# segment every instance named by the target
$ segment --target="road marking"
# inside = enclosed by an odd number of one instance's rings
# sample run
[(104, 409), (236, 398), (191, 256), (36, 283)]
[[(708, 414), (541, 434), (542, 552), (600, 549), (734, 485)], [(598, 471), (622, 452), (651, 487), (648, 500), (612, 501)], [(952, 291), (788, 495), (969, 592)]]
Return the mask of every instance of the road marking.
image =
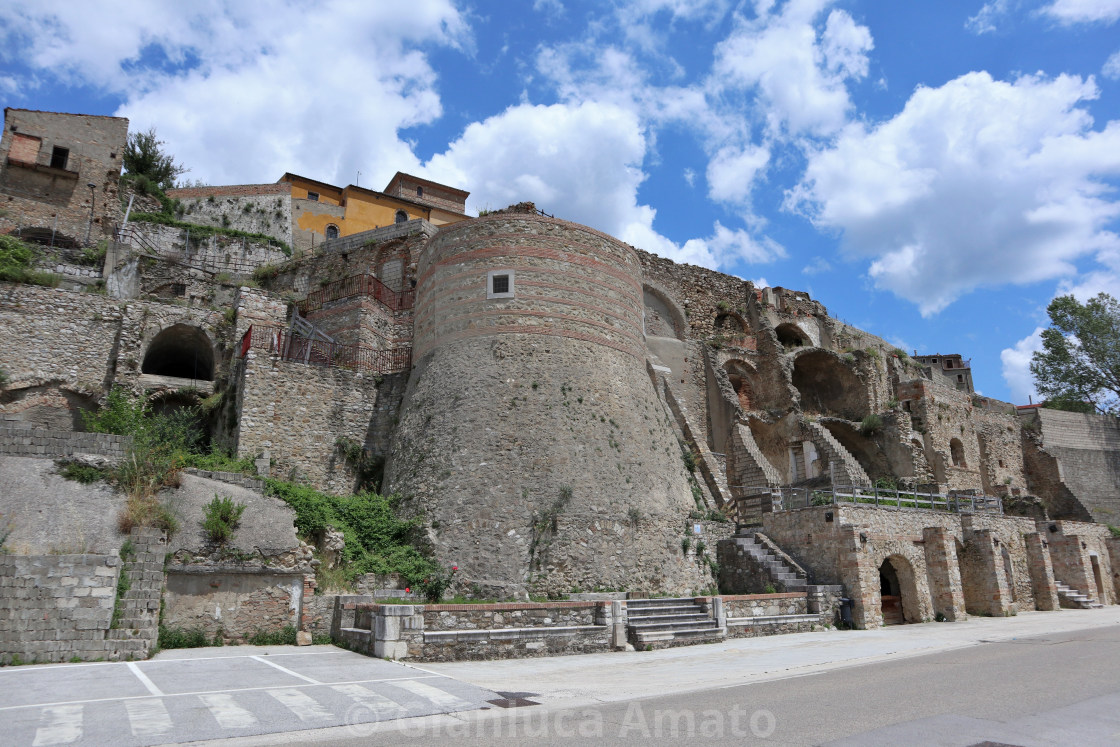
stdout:
[(470, 708), (477, 708), (476, 704), (471, 703), (443, 690), (430, 685), (412, 680), (395, 682), (393, 686), (401, 688), (432, 702), (439, 707), (455, 710), (462, 710)]
[(199, 695), (200, 700), (205, 704), (221, 727), (226, 728), (244, 728), (257, 725), (258, 721), (253, 714), (236, 703), (232, 695), (221, 693), (212, 693), (210, 694)]
[(281, 689), (277, 690), (268, 690), (269, 694), (294, 713), (302, 721), (308, 721), (333, 718), (333, 714), (308, 695), (297, 689)]
[(259, 656), (251, 656), (250, 658), (261, 663), (271, 666), (289, 675), (303, 680), (311, 684), (318, 685), (322, 683), (314, 679), (295, 672), (280, 665)]
[(124, 702), (128, 714), (133, 736), (140, 737), (149, 737), (162, 735), (170, 731), (172, 727), (171, 719), (162, 701), (157, 698), (148, 698)]
[(146, 688), (150, 694), (161, 698), (164, 694), (139, 668), (135, 662), (128, 662), (127, 666)]
[(358, 684), (332, 685), (333, 690), (351, 698), (371, 711), (378, 720), (398, 718), (408, 710), (401, 704)]
[(67, 705), (44, 708), (43, 714), (48, 720), (46, 724), (37, 729), (32, 747), (43, 747), (47, 745), (68, 744), (78, 740), (82, 735), (83, 713), (83, 705)]
[[(0, 712), (33, 708), (42, 708), (55, 706), (124, 701), (149, 698), (148, 694), (137, 696), (122, 696), (82, 699), (0, 707)], [(186, 697), (214, 693), (232, 693), (266, 691), (279, 688), (304, 688), (323, 684), (318, 682), (307, 684), (285, 685), (272, 685), (257, 687), (234, 688), (214, 690), (195, 691), (165, 694), (164, 698)], [(331, 683), (341, 685), (346, 684), (391, 683), (404, 680), (414, 680), (418, 677), (399, 677), (396, 678), (366, 679)], [(450, 679), (445, 675), (437, 674), (427, 678)]]

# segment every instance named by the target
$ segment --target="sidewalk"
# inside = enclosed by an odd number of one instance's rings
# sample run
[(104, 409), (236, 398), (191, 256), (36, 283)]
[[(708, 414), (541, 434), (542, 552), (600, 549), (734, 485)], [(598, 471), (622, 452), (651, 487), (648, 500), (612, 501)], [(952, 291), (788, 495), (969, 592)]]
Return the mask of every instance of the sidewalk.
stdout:
[(917, 656), (982, 644), (1120, 624), (1120, 605), (1102, 609), (1049, 612), (1025, 612), (1010, 618), (973, 617), (963, 622), (893, 626), (870, 631), (835, 630), (735, 640), (648, 652), (611, 653), (514, 660), (420, 664), (412, 666), (495, 691), (534, 693), (533, 700), (553, 708), (570, 708), (584, 705), (726, 687), (804, 675), (902, 657)]

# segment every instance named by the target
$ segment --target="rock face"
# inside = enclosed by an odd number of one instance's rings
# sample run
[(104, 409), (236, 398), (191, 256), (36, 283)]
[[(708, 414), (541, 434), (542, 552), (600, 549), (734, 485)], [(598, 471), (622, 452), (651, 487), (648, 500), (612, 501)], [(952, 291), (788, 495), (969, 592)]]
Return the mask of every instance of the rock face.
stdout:
[(697, 591), (711, 584), (709, 572), (680, 553), (681, 527), (694, 504), (678, 445), (646, 369), (642, 330), (642, 289), (638, 259), (631, 248), (585, 227), (530, 214), (499, 214), (444, 230), (432, 241), (420, 264), (415, 333), (415, 363), (386, 470), (385, 490), (402, 494), (404, 508), (425, 515), (436, 556), (487, 593), (508, 594), (618, 588), (673, 592)]

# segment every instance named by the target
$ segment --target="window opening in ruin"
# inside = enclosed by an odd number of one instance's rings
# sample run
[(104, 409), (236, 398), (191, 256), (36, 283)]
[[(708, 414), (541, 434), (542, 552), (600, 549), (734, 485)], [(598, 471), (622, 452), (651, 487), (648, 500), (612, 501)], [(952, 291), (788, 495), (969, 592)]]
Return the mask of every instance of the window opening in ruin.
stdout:
[(307, 196), (308, 201), (319, 201), (319, 193), (315, 192), (308, 191)]
[(51, 168), (60, 169), (66, 169), (70, 149), (58, 146), (53, 148), (50, 166)]
[(406, 212), (402, 210), (397, 210), (395, 217), (395, 223), (400, 224), (408, 221), (408, 216)]
[(325, 235), (327, 239), (333, 239), (338, 238), (339, 234), (339, 229), (337, 225), (331, 224), (327, 224), (325, 231)]
[(963, 382), (963, 374), (958, 374), (957, 377), (957, 381), (959, 382)]
[(897, 571), (889, 559), (884, 560), (879, 570), (881, 593), (881, 605), (884, 625), (896, 625), (905, 623), (902, 602), (901, 588)]
[(417, 197), (423, 197), (423, 187), (421, 186), (417, 186), (416, 191)]
[(487, 288), (487, 298), (510, 298), (514, 296), (514, 274), (512, 270), (488, 271)]
[(185, 324), (176, 324), (160, 332), (149, 345), (144, 357), (141, 370), (145, 374), (198, 380), (213, 381), (214, 360), (213, 347), (207, 334), (200, 328)]
[(953, 466), (965, 468), (967, 465), (964, 454), (963, 444), (958, 438), (953, 438), (950, 442), (951, 457)]
[(749, 380), (746, 375), (738, 372), (733, 373), (729, 371), (729, 381), (736, 394), (740, 406), (744, 412), (750, 412), (753, 408), (753, 389)]
[(775, 330), (779, 343), (783, 345), (786, 349), (801, 347), (808, 345), (810, 341), (803, 331), (796, 325), (789, 323), (782, 323)]
[(950, 369), (953, 368), (953, 363), (952, 359), (946, 359), (944, 365), (946, 369)]
[(186, 294), (187, 286), (183, 283), (173, 283), (172, 286), (172, 292), (174, 296), (179, 297), (184, 297)]

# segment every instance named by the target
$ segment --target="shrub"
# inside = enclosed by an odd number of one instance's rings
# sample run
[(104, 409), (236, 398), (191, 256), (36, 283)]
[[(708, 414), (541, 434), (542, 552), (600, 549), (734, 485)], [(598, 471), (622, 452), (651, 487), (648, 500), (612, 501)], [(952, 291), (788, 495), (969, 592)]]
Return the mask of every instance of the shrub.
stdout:
[(450, 569), (437, 568), (415, 584), (429, 603), (435, 604), (440, 602), (444, 593), (452, 584), (458, 567), (453, 565)]
[(697, 462), (696, 454), (689, 448), (682, 446), (682, 460), (687, 471), (691, 474), (695, 473)]
[(1120, 537), (1120, 528), (1112, 525), (1107, 525), (1110, 532), (1113, 537)]
[(258, 630), (248, 641), (250, 645), (296, 645), (297, 633), (296, 629), (292, 625), (288, 625), (278, 631), (267, 632)]
[(882, 428), (883, 424), (882, 418), (876, 414), (870, 414), (861, 421), (859, 428), (861, 434), (865, 436), (869, 436), (877, 432)]
[(162, 649), (187, 648), (209, 647), (210, 642), (204, 630), (197, 628), (186, 629), (180, 628), (171, 628), (159, 625), (158, 646)]
[(224, 543), (231, 539), (239, 523), (246, 506), (242, 503), (235, 503), (231, 497), (215, 495), (213, 500), (204, 507), (204, 517), (202, 525), (210, 540), (217, 543)]
[(84, 484), (90, 484), (106, 478), (109, 474), (107, 470), (93, 466), (72, 462), (64, 464), (57, 473), (66, 479), (78, 482)]
[(892, 350), (892, 354), (904, 362), (909, 360), (909, 356), (906, 351), (897, 347)]
[(55, 287), (59, 285), (61, 278), (53, 273), (38, 271), (33, 269), (34, 263), (39, 255), (39, 250), (21, 241), (16, 237), (9, 235), (0, 235), (0, 280), (21, 283)]

